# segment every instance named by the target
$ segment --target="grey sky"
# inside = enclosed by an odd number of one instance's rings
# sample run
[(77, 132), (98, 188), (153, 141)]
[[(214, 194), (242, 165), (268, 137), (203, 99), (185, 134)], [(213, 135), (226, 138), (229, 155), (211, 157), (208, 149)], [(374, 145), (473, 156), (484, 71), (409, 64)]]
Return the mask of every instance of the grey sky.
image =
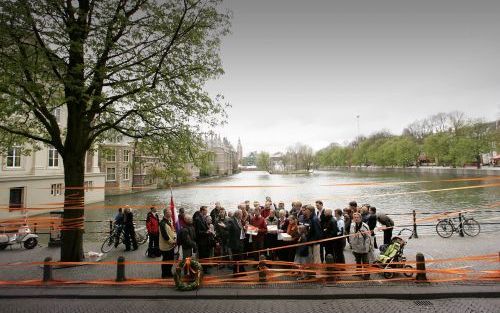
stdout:
[(474, 117), (481, 117), (491, 120), (499, 117), (500, 107), (500, 0), (421, 0), (415, 1), (347, 0), (343, 1), (251, 0), (228, 0), (225, 5), (234, 12), (232, 34), (224, 39), (221, 53), (226, 73), (221, 79), (207, 85), (211, 93), (222, 92), (230, 104), (228, 124), (218, 131), (229, 138), (234, 144), (241, 138), (245, 154), (252, 150), (279, 151), (298, 141), (309, 144), (317, 150), (331, 143), (350, 141), (357, 135), (356, 115), (360, 114), (360, 133), (367, 134), (384, 128), (398, 134), (411, 122), (435, 113), (461, 110)]

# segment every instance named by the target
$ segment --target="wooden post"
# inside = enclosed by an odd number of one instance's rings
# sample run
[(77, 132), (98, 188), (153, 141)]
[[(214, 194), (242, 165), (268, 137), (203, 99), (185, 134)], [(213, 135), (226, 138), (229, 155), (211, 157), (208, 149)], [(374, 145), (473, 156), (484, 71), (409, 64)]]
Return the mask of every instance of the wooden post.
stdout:
[[(328, 274), (327, 281), (332, 281), (336, 280), (337, 277), (334, 275), (336, 274), (330, 273), (336, 270), (335, 267), (331, 266), (329, 266), (326, 268), (329, 273)], [(327, 254), (325, 258), (325, 263), (328, 264), (334, 264), (334, 259), (332, 255), (331, 254)]]
[(416, 280), (419, 282), (427, 282), (426, 273), (425, 258), (423, 254), (419, 252), (416, 256), (416, 267), (418, 271), (417, 275), (416, 276)]
[(111, 220), (109, 220), (109, 230), (111, 236), (113, 232), (113, 221)]
[(125, 274), (125, 259), (123, 256), (119, 256), (117, 260), (117, 269), (116, 282), (121, 282), (126, 281)]
[(414, 238), (418, 238), (417, 228), (416, 219), (416, 212), (417, 211), (413, 210), (413, 236)]
[(43, 282), (49, 282), (53, 280), (52, 270), (52, 266), (53, 265), (49, 264), (52, 260), (52, 258), (51, 257), (47, 257), (44, 259), (43, 272)]
[(259, 271), (259, 283), (264, 283), (267, 281), (267, 277), (266, 270), (267, 270), (266, 263), (266, 257), (263, 255), (261, 255), (258, 267)]

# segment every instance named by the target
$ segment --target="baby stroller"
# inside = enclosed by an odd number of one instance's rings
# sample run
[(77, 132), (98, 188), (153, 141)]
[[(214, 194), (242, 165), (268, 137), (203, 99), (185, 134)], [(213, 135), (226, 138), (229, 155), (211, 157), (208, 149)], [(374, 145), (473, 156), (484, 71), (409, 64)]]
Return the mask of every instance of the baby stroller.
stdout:
[[(412, 270), (414, 268), (410, 265), (405, 263), (407, 258), (403, 255), (404, 251), (404, 248), (407, 242), (408, 241), (403, 238), (402, 233), (405, 231), (409, 231), (410, 235), (407, 239), (411, 239), (413, 235), (413, 231), (407, 228), (404, 228), (399, 232), (397, 236), (393, 237), (389, 245), (381, 245), (379, 249), (381, 253), (377, 259), (373, 264), (382, 269), (400, 269), (404, 268)], [(390, 279), (394, 277), (395, 273), (396, 272), (389, 271), (383, 272), (383, 276), (387, 279)], [(413, 277), (413, 271), (408, 272), (402, 272), (407, 277)]]

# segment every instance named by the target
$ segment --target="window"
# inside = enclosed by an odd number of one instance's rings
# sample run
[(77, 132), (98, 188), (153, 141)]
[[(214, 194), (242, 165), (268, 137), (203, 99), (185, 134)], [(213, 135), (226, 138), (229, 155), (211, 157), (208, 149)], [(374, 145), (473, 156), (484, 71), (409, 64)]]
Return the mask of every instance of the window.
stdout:
[(6, 166), (12, 168), (17, 168), (21, 166), (21, 147), (17, 146), (8, 149), (7, 158), (7, 162)]
[(123, 170), (123, 180), (129, 180), (129, 174), (130, 172), (129, 167), (124, 167)]
[(51, 195), (54, 196), (58, 196), (62, 194), (62, 184), (58, 183), (60, 184), (51, 184)]
[(61, 108), (54, 108), (52, 111), (52, 113), (54, 116), (58, 124), (60, 123), (61, 115)]
[(129, 157), (130, 151), (126, 149), (124, 150), (123, 151), (123, 161), (125, 162), (129, 162)]
[(87, 192), (91, 190), (92, 190), (93, 186), (93, 181), (85, 181), (84, 184), (84, 188), (85, 192)]
[(112, 167), (110, 167), (106, 169), (106, 181), (115, 181), (116, 179), (116, 168)]
[(24, 207), (24, 187), (15, 187), (10, 189), (9, 212), (15, 211), (20, 209)]
[(106, 152), (106, 161), (111, 162), (115, 162), (116, 160), (116, 150), (113, 148)]
[(59, 165), (59, 155), (57, 149), (53, 148), (54, 147), (49, 147), (49, 151), (48, 164), (49, 167), (58, 167)]

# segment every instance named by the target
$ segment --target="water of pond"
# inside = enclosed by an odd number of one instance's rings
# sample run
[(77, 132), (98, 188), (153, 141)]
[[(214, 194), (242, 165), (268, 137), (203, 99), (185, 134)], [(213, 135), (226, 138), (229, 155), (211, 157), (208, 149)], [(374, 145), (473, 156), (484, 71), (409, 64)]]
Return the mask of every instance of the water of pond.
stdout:
[[(194, 213), (202, 204), (211, 207), (219, 200), (225, 208), (231, 210), (244, 200), (264, 202), (266, 196), (270, 196), (274, 202), (284, 201), (288, 210), (292, 201), (299, 200), (303, 203), (312, 203), (319, 199), (324, 201), (326, 207), (335, 208), (344, 208), (350, 200), (356, 200), (359, 204), (368, 203), (376, 207), (379, 212), (392, 213), (408, 213), (415, 209), (419, 212), (433, 212), (452, 211), (472, 208), (478, 210), (471, 213), (474, 217), (482, 222), (500, 222), (500, 212), (485, 212), (485, 210), (500, 210), (500, 206), (487, 207), (493, 203), (500, 201), (500, 176), (487, 176), (404, 172), (381, 172), (346, 170), (339, 171), (317, 171), (311, 174), (299, 175), (271, 175), (266, 172), (244, 172), (225, 178), (174, 188), (173, 194), (176, 207), (185, 207), (187, 212)], [(105, 202), (94, 205), (86, 212), (86, 220), (108, 220), (116, 214), (114, 207), (124, 205), (138, 206), (161, 205), (170, 204), (170, 190), (154, 190), (140, 193), (108, 197)], [(87, 240), (95, 240), (101, 238), (89, 232), (107, 230), (107, 223), (86, 223)], [(399, 224), (409, 224), (411, 216), (399, 215), (394, 217)], [(148, 209), (142, 209), (137, 211), (139, 219), (145, 217)], [(421, 215), (416, 218), (425, 218), (429, 215)], [(436, 223), (433, 221), (422, 224)], [(434, 230), (428, 227), (429, 232)], [(487, 188), (474, 188), (479, 186)], [(462, 187), (474, 187), (467, 189)], [(442, 189), (450, 190), (438, 191)]]

